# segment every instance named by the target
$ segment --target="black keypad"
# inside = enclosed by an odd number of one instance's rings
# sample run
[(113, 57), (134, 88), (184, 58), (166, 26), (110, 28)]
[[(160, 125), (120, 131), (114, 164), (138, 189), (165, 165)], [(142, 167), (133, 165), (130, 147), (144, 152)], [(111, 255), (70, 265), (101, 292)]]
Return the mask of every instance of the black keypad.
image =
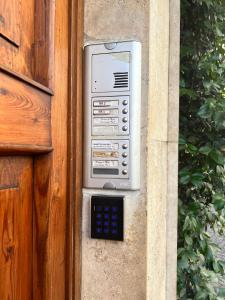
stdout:
[(123, 211), (124, 211), (123, 196), (118, 196), (98, 195), (100, 196), (94, 195), (96, 196), (92, 196), (91, 203), (91, 238), (115, 240), (123, 241), (124, 237), (124, 231), (123, 226), (124, 228)]

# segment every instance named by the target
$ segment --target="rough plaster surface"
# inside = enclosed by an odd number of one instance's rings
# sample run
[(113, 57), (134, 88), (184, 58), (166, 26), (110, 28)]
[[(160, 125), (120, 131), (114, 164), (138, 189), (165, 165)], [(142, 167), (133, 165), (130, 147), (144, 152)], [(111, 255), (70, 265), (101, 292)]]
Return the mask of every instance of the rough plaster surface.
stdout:
[[(146, 299), (146, 232), (147, 228), (146, 203), (146, 183), (147, 171), (146, 167), (147, 147), (147, 137), (148, 77), (149, 19), (149, 0), (85, 0), (85, 43), (118, 40), (138, 40), (142, 42), (142, 119), (141, 127), (142, 143), (141, 151), (142, 155), (141, 168), (141, 190), (137, 192), (104, 192), (100, 190), (83, 190), (83, 210), (82, 233), (82, 300), (109, 300), (113, 299), (120, 300), (142, 300)], [(93, 240), (90, 239), (89, 209), (90, 201), (90, 197), (92, 193), (100, 194), (120, 194), (125, 196), (125, 242), (120, 242)]]
[[(92, 193), (96, 193), (96, 191), (88, 191), (84, 190), (84, 195), (83, 216), (85, 216), (83, 223), (83, 235), (82, 250), (82, 271), (83, 275), (82, 286), (82, 299), (89, 300), (102, 299), (106, 300), (115, 299), (133, 299), (131, 300), (145, 299), (145, 256), (146, 251), (145, 247), (146, 241), (145, 242), (146, 215), (143, 200), (137, 192), (133, 195), (121, 193), (126, 196), (125, 205), (125, 228), (126, 236), (124, 242), (93, 240), (90, 239), (90, 233), (89, 218), (86, 217), (89, 212), (90, 197)], [(139, 198), (136, 202), (134, 197)], [(111, 194), (109, 191), (104, 194)]]

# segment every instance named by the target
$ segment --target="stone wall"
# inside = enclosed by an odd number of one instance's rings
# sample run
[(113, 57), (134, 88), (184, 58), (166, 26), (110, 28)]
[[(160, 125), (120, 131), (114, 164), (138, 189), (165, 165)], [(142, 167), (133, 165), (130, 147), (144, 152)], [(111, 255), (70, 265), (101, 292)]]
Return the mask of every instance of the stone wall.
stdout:
[[(176, 257), (176, 244), (177, 164), (178, 98), (177, 94), (179, 67), (177, 60), (179, 56), (177, 41), (179, 35), (178, 24), (176, 34), (171, 38), (171, 24), (175, 21), (179, 23), (179, 1), (175, 0), (168, 1), (164, 0), (151, 1), (145, 0), (85, 0), (85, 43), (120, 40), (137, 40), (142, 42), (142, 71), (141, 150), (141, 191), (131, 192), (108, 191), (83, 189), (82, 243), (82, 299), (91, 300), (143, 300), (147, 298), (153, 300), (175, 300), (175, 274), (174, 257)], [(90, 197), (95, 194), (125, 195), (125, 242), (118, 242), (90, 239)], [(150, 47), (150, 40), (158, 46), (159, 53), (156, 57), (157, 61), (153, 62), (157, 49)], [(161, 139), (157, 133), (165, 133), (166, 129), (166, 138)], [(168, 240), (172, 235), (171, 247), (167, 247)], [(154, 76), (155, 82), (149, 80), (149, 75)], [(171, 202), (171, 206), (168, 210), (168, 198)], [(151, 84), (156, 85), (153, 89), (151, 93)], [(172, 113), (171, 118), (168, 118), (170, 109)], [(158, 219), (163, 224), (160, 229)], [(157, 291), (153, 286), (162, 289)], [(170, 172), (172, 172), (172, 177), (168, 178)], [(171, 282), (167, 277), (171, 275)], [(171, 10), (175, 12), (171, 16)], [(151, 256), (148, 251), (152, 251)]]

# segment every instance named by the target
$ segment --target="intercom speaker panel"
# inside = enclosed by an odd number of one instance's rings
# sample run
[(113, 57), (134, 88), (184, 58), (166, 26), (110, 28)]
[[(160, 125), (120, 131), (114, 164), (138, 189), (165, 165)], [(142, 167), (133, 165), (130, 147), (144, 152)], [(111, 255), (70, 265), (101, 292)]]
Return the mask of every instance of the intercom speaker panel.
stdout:
[(119, 42), (88, 45), (85, 48), (85, 89), (84, 120), (84, 186), (88, 188), (109, 188), (129, 190), (136, 190), (140, 188), (140, 121), (141, 99), (141, 44), (136, 41), (128, 41), (124, 42)]

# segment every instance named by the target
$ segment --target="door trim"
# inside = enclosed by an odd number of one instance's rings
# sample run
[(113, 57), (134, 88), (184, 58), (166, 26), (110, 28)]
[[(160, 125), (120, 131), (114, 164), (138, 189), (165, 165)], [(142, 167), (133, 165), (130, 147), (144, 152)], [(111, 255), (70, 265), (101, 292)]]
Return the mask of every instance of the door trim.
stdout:
[(82, 124), (83, 120), (82, 115), (82, 86), (83, 42), (83, 37), (84, 31), (83, 27), (84, 21), (84, 0), (70, 0), (69, 9), (70, 9), (69, 22), (69, 96), (68, 119), (68, 221), (67, 225), (68, 231), (67, 249), (68, 261), (67, 259), (66, 286), (67, 294), (66, 299), (75, 300), (79, 300), (81, 297), (81, 233), (82, 185)]

